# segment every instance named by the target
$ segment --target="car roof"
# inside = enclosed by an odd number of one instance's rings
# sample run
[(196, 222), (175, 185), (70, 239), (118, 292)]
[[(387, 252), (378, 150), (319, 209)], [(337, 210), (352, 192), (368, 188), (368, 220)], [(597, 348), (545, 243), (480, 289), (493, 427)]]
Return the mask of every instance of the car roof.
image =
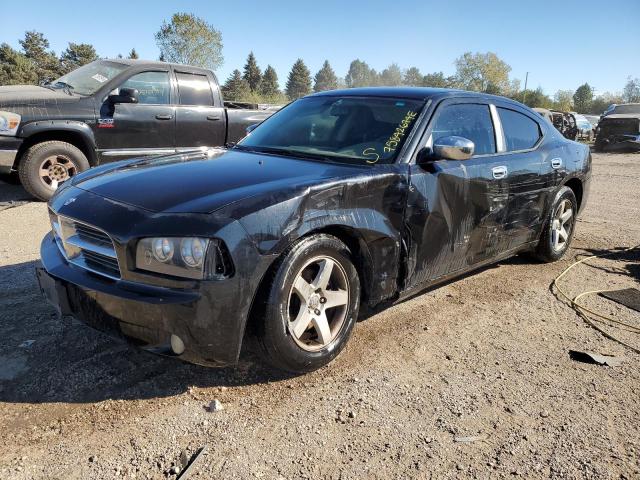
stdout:
[(621, 114), (610, 114), (604, 117), (603, 120), (608, 119), (636, 119), (640, 118), (640, 113), (625, 113)]
[(359, 87), (353, 88), (324, 91), (309, 95), (310, 97), (321, 96), (351, 96), (388, 97), (420, 100), (437, 99), (452, 97), (482, 98), (488, 101), (493, 100), (505, 101), (529, 109), (522, 104), (506, 97), (497, 96), (484, 93), (454, 89), (423, 87)]
[(154, 61), (138, 59), (133, 59), (116, 58), (112, 59), (102, 59), (105, 61), (123, 64), (129, 66), (140, 66), (159, 67), (163, 67), (170, 66), (176, 69), (186, 69), (196, 71), (208, 72), (209, 70), (204, 68), (193, 66), (181, 64), (165, 62), (161, 61)]

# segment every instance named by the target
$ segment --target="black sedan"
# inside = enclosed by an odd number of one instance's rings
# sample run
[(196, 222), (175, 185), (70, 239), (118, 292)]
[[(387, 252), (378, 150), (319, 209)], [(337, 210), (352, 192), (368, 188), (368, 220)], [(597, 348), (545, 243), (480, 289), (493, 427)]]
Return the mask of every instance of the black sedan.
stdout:
[(49, 203), (52, 231), (41, 242), (42, 268), (37, 270), (41, 288), (62, 314), (71, 314), (97, 328), (132, 340), (149, 349), (168, 352), (187, 360), (219, 365), (236, 363), (246, 334), (256, 335), (268, 363), (292, 372), (312, 371), (330, 362), (345, 346), (362, 307), (385, 306), (454, 277), (522, 252), (532, 252), (545, 262), (562, 258), (571, 243), (578, 212), (584, 207), (590, 182), (591, 158), (587, 147), (566, 139), (531, 109), (506, 98), (460, 91), (418, 88), (375, 88), (325, 92), (300, 99), (269, 118), (233, 148), (120, 162), (95, 168), (64, 183)]

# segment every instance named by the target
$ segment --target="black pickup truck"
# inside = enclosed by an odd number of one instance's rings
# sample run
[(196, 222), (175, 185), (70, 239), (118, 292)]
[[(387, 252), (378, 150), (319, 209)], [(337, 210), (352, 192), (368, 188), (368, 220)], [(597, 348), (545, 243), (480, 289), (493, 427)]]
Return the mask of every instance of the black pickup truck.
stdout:
[(24, 188), (32, 195), (43, 200), (50, 198), (60, 183), (79, 172), (102, 163), (134, 157), (171, 153), (222, 146), (235, 142), (244, 136), (247, 127), (260, 122), (272, 114), (278, 107), (265, 105), (253, 110), (250, 105), (224, 102), (216, 77), (210, 70), (168, 63), (118, 59), (94, 61), (44, 86), (0, 86), (0, 174), (17, 171)]

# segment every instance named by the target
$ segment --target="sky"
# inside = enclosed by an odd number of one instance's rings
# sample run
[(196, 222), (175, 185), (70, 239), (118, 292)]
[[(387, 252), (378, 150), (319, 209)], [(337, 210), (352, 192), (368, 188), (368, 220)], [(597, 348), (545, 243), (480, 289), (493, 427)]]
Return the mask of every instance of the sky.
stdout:
[(134, 46), (141, 58), (155, 60), (160, 55), (154, 37), (162, 22), (178, 11), (194, 13), (222, 32), (225, 62), (216, 72), (222, 83), (235, 68), (242, 70), (248, 53), (253, 50), (261, 69), (270, 64), (276, 69), (282, 86), (296, 58), (302, 58), (314, 75), (326, 58), (340, 77), (345, 75), (352, 60), (359, 57), (379, 72), (394, 61), (402, 68), (416, 66), (424, 73), (442, 71), (447, 75), (455, 73), (454, 60), (465, 52), (494, 52), (512, 67), (511, 77), (523, 80), (529, 71), (529, 88), (542, 87), (548, 95), (562, 89), (574, 90), (586, 81), (599, 93), (621, 91), (628, 77), (640, 77), (640, 0), (540, 0), (527, 2), (519, 0), (415, 0), (371, 1), (325, 0), (310, 2), (303, 0), (180, 1), (80, 2), (70, 0), (60, 2), (23, 0), (14, 6), (6, 0), (0, 0), (7, 3), (0, 7), (0, 40), (17, 48), (26, 30), (43, 32), (58, 55), (71, 42), (93, 44), (101, 57), (125, 56)]

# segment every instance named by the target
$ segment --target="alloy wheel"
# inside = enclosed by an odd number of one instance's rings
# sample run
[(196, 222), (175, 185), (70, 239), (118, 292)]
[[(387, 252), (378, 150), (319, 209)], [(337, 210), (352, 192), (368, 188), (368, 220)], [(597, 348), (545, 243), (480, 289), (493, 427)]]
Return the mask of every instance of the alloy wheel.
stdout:
[(574, 216), (573, 207), (571, 201), (567, 199), (563, 199), (556, 208), (553, 219), (551, 237), (553, 249), (556, 251), (560, 251), (565, 248), (570, 236), (573, 225)]
[(39, 177), (42, 183), (47, 187), (53, 190), (57, 189), (59, 184), (77, 174), (77, 168), (70, 158), (64, 155), (53, 155), (46, 158), (41, 164), (39, 170)]
[(298, 271), (289, 294), (288, 305), (288, 329), (295, 342), (303, 349), (307, 351), (318, 351), (330, 344), (340, 333), (345, 323), (349, 302), (349, 282), (346, 272), (339, 262), (329, 256), (319, 256), (311, 259)]

